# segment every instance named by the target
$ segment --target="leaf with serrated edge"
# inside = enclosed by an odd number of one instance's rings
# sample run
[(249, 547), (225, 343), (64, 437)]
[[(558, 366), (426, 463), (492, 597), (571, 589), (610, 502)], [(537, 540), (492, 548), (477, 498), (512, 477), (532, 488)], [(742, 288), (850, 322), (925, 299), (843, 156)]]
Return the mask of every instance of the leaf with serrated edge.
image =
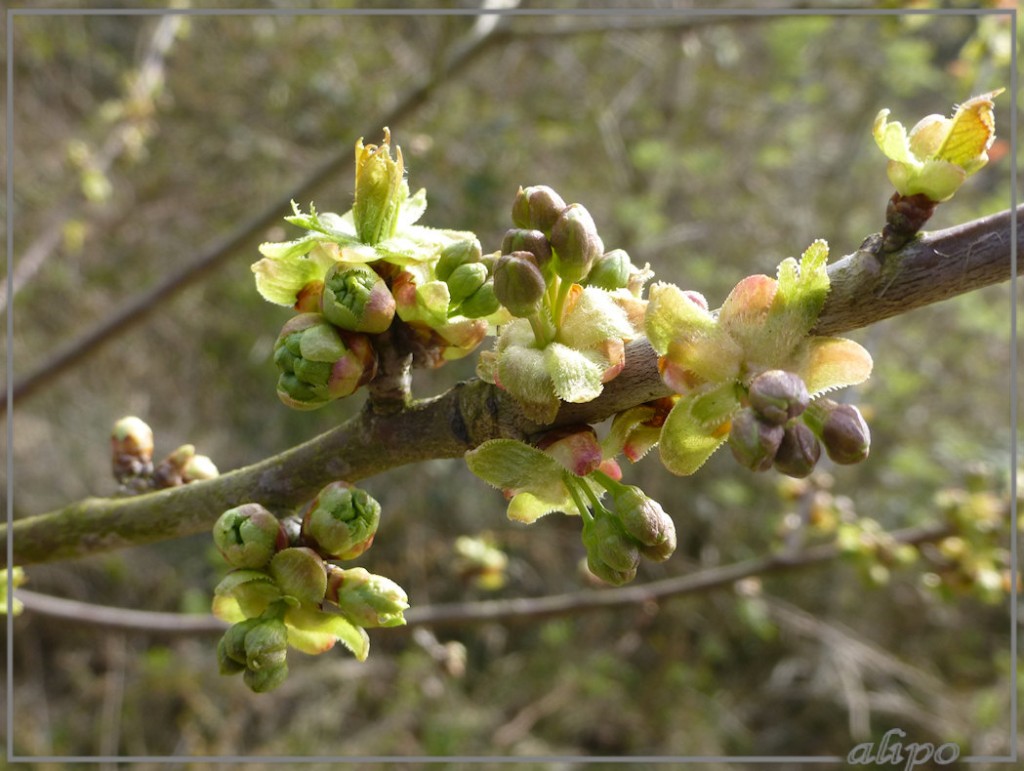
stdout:
[(856, 342), (845, 338), (823, 337), (809, 339), (798, 374), (803, 378), (809, 393), (813, 396), (832, 390), (858, 384), (866, 380), (871, 374), (873, 363), (870, 354)]
[(713, 316), (706, 310), (687, 297), (679, 287), (665, 282), (658, 282), (651, 286), (644, 324), (647, 337), (655, 351), (664, 355), (673, 340), (704, 334), (714, 328), (716, 322)]
[(726, 440), (729, 433), (721, 428), (709, 428), (696, 419), (691, 410), (691, 400), (684, 396), (679, 400), (670, 413), (663, 427), (659, 447), (662, 463), (672, 473), (679, 475), (690, 475), (696, 472)]
[(308, 608), (290, 608), (284, 616), (288, 631), (288, 641), (291, 646), (302, 652), (315, 655), (330, 650), (338, 639), (352, 652), (359, 661), (365, 661), (369, 651), (369, 639), (366, 632), (341, 615)]
[(526, 489), (551, 491), (547, 497), (554, 501), (560, 499), (557, 491), (565, 489), (562, 481), (563, 467), (552, 457), (536, 448), (512, 439), (493, 439), (485, 442), (475, 449), (466, 453), (465, 459), (471, 471), (486, 482), (502, 490), (519, 490)]

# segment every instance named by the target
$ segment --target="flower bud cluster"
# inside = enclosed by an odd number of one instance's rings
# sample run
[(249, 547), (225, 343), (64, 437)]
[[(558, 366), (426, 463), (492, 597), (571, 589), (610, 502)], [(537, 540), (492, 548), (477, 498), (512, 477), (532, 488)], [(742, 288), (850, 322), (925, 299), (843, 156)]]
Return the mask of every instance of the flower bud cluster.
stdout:
[(550, 422), (561, 401), (580, 403), (592, 400), (623, 369), (625, 343), (639, 334), (646, 302), (641, 297), (643, 284), (651, 275), (649, 268), (637, 269), (622, 249), (607, 252), (590, 212), (580, 203), (567, 204), (551, 187), (539, 185), (519, 189), (512, 206), (513, 228), (507, 231), (493, 269), (493, 290), (498, 302), (515, 319), (501, 328), (494, 350), (481, 355), (478, 375), (514, 395), (530, 417), (540, 422)]
[(610, 493), (611, 503), (607, 508), (594, 500), (592, 515), (584, 517), (582, 539), (587, 555), (587, 566), (591, 573), (606, 582), (617, 586), (630, 582), (635, 578), (641, 556), (657, 563), (666, 560), (674, 553), (677, 543), (675, 525), (660, 504), (635, 486), (621, 484), (600, 472), (595, 472), (594, 479)]
[(870, 433), (860, 411), (852, 405), (839, 403), (824, 397), (812, 401), (803, 380), (794, 373), (781, 370), (767, 370), (753, 378), (747, 387), (745, 403), (733, 417), (729, 425), (728, 442), (733, 455), (742, 466), (754, 471), (765, 471), (773, 467), (778, 471), (791, 477), (802, 478), (810, 475), (820, 458), (823, 445), (830, 459), (838, 464), (854, 464), (867, 458), (870, 445)]
[(161, 489), (217, 477), (219, 472), (210, 458), (196, 453), (195, 447), (190, 444), (180, 446), (157, 464), (153, 464), (154, 437), (152, 429), (138, 417), (127, 416), (115, 422), (111, 434), (112, 472), (122, 491), (128, 493), (139, 493), (155, 489)]
[(340, 640), (363, 660), (369, 647), (364, 628), (404, 624), (402, 613), (409, 605), (405, 592), (392, 581), (359, 568), (345, 569), (327, 560), (346, 560), (361, 555), (371, 544), (380, 519), (380, 505), (364, 491), (340, 481), (329, 484), (304, 508), (299, 529), (292, 530), (259, 503), (248, 503), (224, 512), (213, 527), (214, 545), (233, 569), (215, 589), (214, 614), (233, 623), (218, 645), (218, 657), (222, 674), (244, 673), (245, 683), (256, 692), (271, 690), (283, 682), (287, 674), (286, 652), (289, 644), (307, 653), (323, 653)]

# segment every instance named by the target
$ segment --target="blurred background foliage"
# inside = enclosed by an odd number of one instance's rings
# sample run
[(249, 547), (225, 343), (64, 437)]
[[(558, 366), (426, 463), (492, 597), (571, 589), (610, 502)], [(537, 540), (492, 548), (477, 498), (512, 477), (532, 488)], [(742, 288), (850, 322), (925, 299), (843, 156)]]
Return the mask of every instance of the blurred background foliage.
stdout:
[[(1011, 752), (1009, 562), (1011, 291), (1004, 284), (852, 333), (875, 357), (875, 375), (851, 398), (868, 411), (873, 456), (858, 467), (821, 469), (803, 483), (742, 471), (723, 451), (693, 478), (672, 478), (651, 457), (625, 470), (675, 517), (681, 548), (669, 563), (643, 566), (640, 582), (689, 573), (808, 543), (841, 541), (849, 559), (662, 603), (537, 621), (373, 633), (369, 662), (360, 665), (340, 650), (316, 658), (293, 654), (290, 680), (273, 695), (252, 695), (239, 680), (217, 676), (214, 639), (103, 631), (27, 613), (14, 621), (14, 752), (23, 755), (840, 755), (899, 726), (911, 741), (959, 742), (963, 756)], [(500, 245), (516, 186), (543, 183), (591, 209), (607, 247), (623, 247), (662, 278), (705, 293), (714, 307), (744, 274), (766, 272), (822, 236), (837, 259), (881, 227), (890, 189), (869, 129), (882, 106), (906, 124), (1011, 81), (1008, 16), (960, 15), (831, 16), (561, 15), (503, 17), (500, 34), (390, 129), (405, 156), (413, 189), (428, 188), (426, 224), (474, 230), (488, 252)], [(476, 23), (474, 16), (408, 15), (81, 16), (13, 16), (14, 255), (41, 254), (13, 299), (14, 379), (225, 238), (361, 136), (377, 141), (383, 116), (433, 72)], [(121, 414), (139, 414), (155, 428), (158, 456), (190, 441), (226, 471), (260, 460), (331, 427), (360, 409), (361, 396), (313, 413), (290, 413), (276, 399), (270, 347), (288, 313), (258, 298), (249, 268), (258, 242), (292, 235), (285, 224), (262, 229), (196, 282), (13, 410), (14, 517), (37, 514), (89, 495), (111, 495), (107, 431)], [(585, 588), (578, 521), (555, 515), (526, 528), (505, 520), (503, 499), (454, 461), (437, 461), (380, 475), (363, 484), (385, 507), (375, 546), (358, 563), (407, 587), (413, 605), (553, 594)], [(29, 569), (30, 589), (93, 602), (148, 610), (204, 612), (223, 567), (206, 536)], [(998, 100), (994, 159), (929, 224), (938, 229), (1010, 206), (1009, 93)], [(485, 590), (460, 573), (455, 539), (484, 534), (509, 557), (503, 586)], [(911, 553), (871, 548), (872, 521), (886, 531), (947, 520), (967, 523), (958, 537)], [(415, 377), (416, 395), (432, 395), (474, 374), (473, 357)], [(349, 209), (353, 180), (347, 171), (334, 175), (311, 196), (322, 211)], [(686, 10), (690, 3), (664, 1), (658, 8)]]

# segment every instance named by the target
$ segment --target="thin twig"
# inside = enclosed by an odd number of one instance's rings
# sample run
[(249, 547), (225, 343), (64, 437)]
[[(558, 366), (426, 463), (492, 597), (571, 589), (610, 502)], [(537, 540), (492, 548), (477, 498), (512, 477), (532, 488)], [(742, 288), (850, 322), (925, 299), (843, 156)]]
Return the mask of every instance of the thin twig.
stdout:
[[(842, 552), (836, 544), (821, 544), (797, 554), (781, 552), (649, 583), (611, 589), (582, 591), (534, 598), (523, 598), (429, 605), (411, 608), (404, 614), (408, 627), (424, 626), (439, 627), (494, 622), (522, 622), (679, 598), (729, 588), (742, 579), (794, 571), (821, 565), (839, 558)], [(130, 631), (142, 631), (166, 635), (222, 633), (228, 625), (211, 615), (166, 613), (117, 608), (61, 598), (19, 588), (13, 594), (23, 602), (26, 611), (83, 624)], [(894, 544), (916, 545), (939, 540), (954, 532), (948, 524), (932, 524), (890, 532)]]

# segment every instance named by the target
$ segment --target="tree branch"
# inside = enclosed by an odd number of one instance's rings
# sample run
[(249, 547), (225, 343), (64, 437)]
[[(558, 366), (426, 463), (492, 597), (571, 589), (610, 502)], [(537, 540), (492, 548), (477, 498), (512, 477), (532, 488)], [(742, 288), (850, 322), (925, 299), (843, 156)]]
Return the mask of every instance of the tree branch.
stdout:
[[(611, 589), (589, 590), (531, 598), (521, 598), (415, 606), (404, 613), (408, 628), (425, 625), (433, 627), (452, 626), (491, 622), (519, 622), (562, 616), (699, 594), (730, 587), (741, 579), (809, 568), (834, 560), (842, 555), (836, 544), (821, 544), (796, 553), (780, 552), (652, 582)], [(211, 615), (156, 612), (97, 605), (17, 588), (13, 594), (24, 603), (27, 611), (74, 622), (121, 630), (168, 634), (222, 633), (229, 625)], [(950, 525), (941, 523), (893, 531), (889, 534), (896, 544), (917, 545), (942, 539), (954, 532)]]
[[(346, 423), (296, 447), (215, 479), (125, 499), (89, 498), (52, 512), (16, 521), (10, 530), (13, 535), (13, 564), (23, 565), (63, 559), (193, 534), (209, 529), (222, 511), (248, 501), (257, 501), (280, 514), (312, 498), (324, 484), (339, 479), (355, 482), (393, 468), (430, 459), (457, 458), (484, 441), (498, 437), (525, 438), (543, 428), (525, 418), (512, 398), (495, 387), (476, 380), (459, 384), (442, 395), (413, 403), (408, 409), (381, 415), (368, 408)], [(868, 238), (861, 249), (828, 267), (833, 287), (814, 331), (821, 334), (834, 334), (862, 327), (904, 312), (1015, 277), (1014, 260), (1021, 236), (1012, 210), (1004, 212), (924, 236), (880, 260), (872, 250), (878, 237)], [(655, 355), (645, 339), (627, 345), (625, 370), (591, 403), (563, 406), (553, 424), (598, 423), (621, 410), (670, 393), (659, 377)], [(6, 561), (9, 532), (4, 533), (0, 551)]]

